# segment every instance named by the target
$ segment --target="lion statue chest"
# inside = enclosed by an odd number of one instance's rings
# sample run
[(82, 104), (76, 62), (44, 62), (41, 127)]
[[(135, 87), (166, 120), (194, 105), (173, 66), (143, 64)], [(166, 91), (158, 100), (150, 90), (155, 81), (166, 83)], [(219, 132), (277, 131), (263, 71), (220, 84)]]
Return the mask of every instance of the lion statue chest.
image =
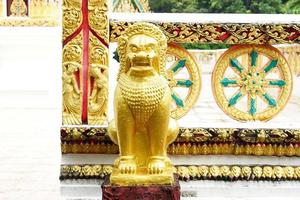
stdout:
[(136, 123), (140, 123), (145, 124), (149, 119), (154, 112), (159, 106), (166, 92), (169, 88), (167, 83), (164, 77), (158, 75), (156, 76), (144, 78), (136, 79), (129, 76), (125, 74), (121, 74), (119, 81), (119, 87), (121, 91), (121, 95), (129, 107), (136, 121)]

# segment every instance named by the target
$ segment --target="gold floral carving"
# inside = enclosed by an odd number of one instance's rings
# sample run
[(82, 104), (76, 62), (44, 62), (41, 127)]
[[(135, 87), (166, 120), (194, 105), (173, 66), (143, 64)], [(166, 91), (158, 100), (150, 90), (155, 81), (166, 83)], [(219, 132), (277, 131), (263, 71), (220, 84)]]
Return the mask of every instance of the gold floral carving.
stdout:
[[(169, 42), (186, 43), (214, 43), (237, 44), (268, 44), (295, 43), (300, 43), (300, 24), (211, 24), (189, 23), (177, 23), (168, 22), (164, 23), (156, 23), (162, 29), (164, 33), (168, 38)], [(110, 42), (116, 42), (118, 37), (125, 32), (127, 28), (133, 24), (132, 22), (111, 21), (110, 25), (111, 29), (110, 34)]]
[(89, 72), (91, 83), (89, 100), (88, 115), (89, 113), (88, 119), (90, 125), (100, 125), (107, 121), (107, 114), (108, 92), (108, 49), (94, 36), (90, 33), (89, 46), (89, 51), (90, 65)]
[[(254, 166), (241, 165), (243, 166), (233, 165), (188, 165), (186, 166), (176, 166), (173, 168), (175, 173), (178, 174), (180, 180), (188, 181), (205, 180), (212, 180), (235, 181), (240, 180), (247, 181), (251, 180), (262, 181), (283, 181), (300, 180), (300, 166), (270, 166), (266, 165), (258, 166), (252, 165)], [(104, 177), (111, 174), (113, 169), (113, 165), (62, 165), (60, 172), (60, 180), (73, 179), (104, 179)]]
[(102, 37), (107, 45), (109, 42), (109, 28), (108, 13), (107, 15), (108, 9), (107, 2), (103, 0), (89, 0), (89, 8), (88, 6), (89, 12), (89, 24), (92, 30), (93, 29), (96, 33), (98, 35)]
[(27, 12), (27, 10), (28, 10), (26, 5), (24, 1), (25, 0), (13, 0), (10, 7), (11, 16), (16, 17), (22, 17), (26, 16)]
[[(262, 144), (220, 144), (216, 143), (208, 144), (186, 143), (172, 143), (168, 149), (168, 153), (171, 155), (242, 155), (265, 156), (295, 156), (300, 157), (300, 150), (299, 145), (291, 144), (287, 145), (267, 144), (260, 145)], [(79, 143), (75, 143), (63, 142), (61, 145), (61, 149), (63, 154), (72, 153), (82, 153), (105, 154), (115, 154), (119, 153), (118, 146), (111, 143), (105, 142), (84, 143), (84, 142)]]
[(81, 25), (83, 18), (81, 10), (81, 1), (77, 0), (63, 0), (63, 7), (62, 5), (63, 11), (63, 41), (75, 31)]
[(63, 51), (63, 109), (63, 124), (69, 124), (76, 125), (81, 124), (81, 99), (82, 94), (79, 81), (82, 67), (82, 52), (83, 54), (82, 45), (82, 33), (79, 35), (66, 45), (64, 46)]
[[(300, 156), (300, 148), (298, 144), (300, 143), (300, 130), (268, 129), (240, 129), (218, 128), (211, 128), (207, 129), (199, 128), (181, 128), (179, 137), (177, 137), (176, 141), (169, 146), (168, 151), (169, 154), (178, 155), (217, 155), (221, 154), (226, 155), (244, 155), (267, 156)], [(62, 153), (98, 153), (107, 154), (118, 153), (118, 148), (108, 137), (106, 128), (79, 128), (74, 127), (70, 128), (65, 127), (61, 129), (61, 143)]]

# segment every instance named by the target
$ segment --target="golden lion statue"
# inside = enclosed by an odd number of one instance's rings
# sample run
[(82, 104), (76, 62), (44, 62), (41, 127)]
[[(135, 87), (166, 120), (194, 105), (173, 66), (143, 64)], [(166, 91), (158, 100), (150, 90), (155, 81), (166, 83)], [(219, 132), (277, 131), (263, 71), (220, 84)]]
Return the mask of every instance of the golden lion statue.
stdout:
[(120, 70), (117, 78), (118, 82), (115, 93), (114, 104), (115, 119), (109, 124), (109, 135), (115, 144), (119, 144), (120, 154), (119, 158), (115, 162), (115, 166), (110, 179), (112, 184), (126, 185), (147, 184), (172, 184), (174, 180), (172, 164), (167, 156), (167, 148), (169, 144), (175, 140), (179, 132), (178, 126), (175, 120), (170, 118), (171, 104), (171, 91), (165, 77), (165, 63), (167, 47), (167, 40), (165, 36), (159, 28), (152, 24), (146, 23), (136, 23), (128, 28), (118, 41), (118, 50), (120, 58)]

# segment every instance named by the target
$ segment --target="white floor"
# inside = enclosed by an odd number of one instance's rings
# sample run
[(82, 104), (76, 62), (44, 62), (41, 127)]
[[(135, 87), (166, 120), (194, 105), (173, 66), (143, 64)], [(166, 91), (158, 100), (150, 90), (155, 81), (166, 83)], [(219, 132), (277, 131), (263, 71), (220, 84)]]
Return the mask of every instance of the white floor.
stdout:
[[(61, 98), (61, 43), (60, 28), (2, 28), (0, 30), (0, 135), (1, 139), (0, 158), (0, 199), (28, 199), (33, 200), (38, 199), (96, 199), (100, 194), (99, 181), (83, 185), (77, 182), (60, 184), (58, 179), (59, 173), (59, 167), (61, 163), (59, 130), (61, 123), (61, 114), (60, 110)], [(199, 182), (197, 183), (183, 183), (184, 195), (194, 199), (201, 197), (205, 199), (277, 199), (283, 199), (282, 196), (287, 196), (291, 199), (298, 199), (299, 183), (289, 182), (277, 184), (273, 183), (239, 182), (235, 183), (213, 182)], [(298, 120), (300, 112), (293, 112), (300, 109), (300, 97), (296, 95), (290, 106), (286, 108), (284, 116), (292, 120)], [(214, 104), (210, 98), (204, 96), (200, 99), (204, 102), (203, 109), (215, 109), (208, 104)], [(218, 117), (227, 117), (222, 113), (218, 112), (210, 116), (211, 122), (218, 121)], [(289, 161), (283, 160), (275, 162), (289, 162), (299, 164), (299, 159), (295, 158)], [(62, 162), (74, 162), (74, 158), (68, 159), (66, 155)], [(220, 158), (213, 158), (212, 162), (219, 162)], [(199, 113), (210, 111), (198, 109)], [(108, 164), (112, 161), (103, 157)], [(221, 159), (225, 162), (228, 158)], [(254, 162), (260, 162), (259, 158)], [(209, 76), (203, 78), (208, 80)], [(193, 161), (194, 157), (189, 159)], [(200, 158), (197, 162), (201, 162)]]

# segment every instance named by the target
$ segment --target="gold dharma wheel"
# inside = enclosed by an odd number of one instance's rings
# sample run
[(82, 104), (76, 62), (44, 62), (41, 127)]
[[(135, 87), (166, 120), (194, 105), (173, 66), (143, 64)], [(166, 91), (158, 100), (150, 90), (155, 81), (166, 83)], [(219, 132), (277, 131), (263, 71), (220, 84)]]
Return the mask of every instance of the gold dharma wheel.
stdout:
[(214, 68), (212, 76), (212, 88), (215, 99), (220, 108), (229, 116), (234, 119), (241, 121), (252, 121), (256, 120), (263, 121), (268, 121), (280, 112), (284, 108), (288, 101), (292, 91), (292, 74), (287, 62), (283, 55), (275, 48), (269, 45), (238, 45), (230, 48), (219, 58)]
[(201, 77), (200, 68), (196, 62), (191, 54), (185, 49), (178, 45), (173, 43), (168, 43), (167, 60), (167, 78), (169, 82), (169, 85), (172, 91), (172, 96), (173, 102), (171, 114), (171, 118), (178, 119), (184, 116), (190, 110), (197, 100), (200, 93), (201, 83)]

